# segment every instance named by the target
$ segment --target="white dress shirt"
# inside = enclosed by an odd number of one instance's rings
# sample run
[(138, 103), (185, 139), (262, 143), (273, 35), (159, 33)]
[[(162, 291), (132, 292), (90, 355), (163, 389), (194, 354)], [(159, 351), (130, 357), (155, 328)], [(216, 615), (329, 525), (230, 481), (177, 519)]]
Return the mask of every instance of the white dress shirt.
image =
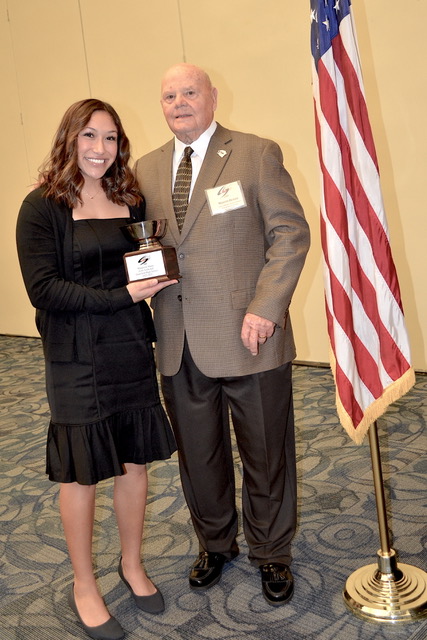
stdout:
[(187, 146), (191, 146), (193, 152), (191, 156), (192, 168), (192, 176), (189, 199), (190, 199), (193, 191), (193, 188), (198, 176), (211, 138), (217, 126), (217, 122), (213, 121), (206, 131), (196, 140), (190, 144), (186, 144), (175, 137), (175, 146), (173, 158), (172, 173), (172, 193), (178, 167), (183, 156), (184, 150)]

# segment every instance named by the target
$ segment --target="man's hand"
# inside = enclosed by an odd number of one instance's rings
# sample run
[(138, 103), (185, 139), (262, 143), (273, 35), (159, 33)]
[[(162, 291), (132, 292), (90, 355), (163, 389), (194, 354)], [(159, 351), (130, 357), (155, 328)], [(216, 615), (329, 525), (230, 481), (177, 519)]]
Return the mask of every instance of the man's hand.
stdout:
[(254, 356), (258, 354), (259, 346), (265, 343), (267, 339), (273, 335), (275, 327), (275, 323), (267, 319), (248, 312), (244, 318), (242, 326), (241, 338), (244, 345)]

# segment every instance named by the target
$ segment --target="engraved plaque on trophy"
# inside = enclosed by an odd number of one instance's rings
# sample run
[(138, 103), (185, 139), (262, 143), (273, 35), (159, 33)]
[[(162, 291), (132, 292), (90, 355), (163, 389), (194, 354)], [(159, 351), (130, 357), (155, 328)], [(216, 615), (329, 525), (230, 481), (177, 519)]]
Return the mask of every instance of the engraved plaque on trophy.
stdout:
[(122, 231), (127, 238), (131, 240), (139, 243), (139, 249), (135, 251), (126, 253), (124, 259), (128, 282), (138, 281), (147, 279), (156, 278), (160, 281), (176, 279), (180, 278), (175, 248), (168, 246), (164, 246), (160, 243), (160, 239), (165, 235), (167, 220), (165, 219), (151, 220), (138, 222), (121, 227)]

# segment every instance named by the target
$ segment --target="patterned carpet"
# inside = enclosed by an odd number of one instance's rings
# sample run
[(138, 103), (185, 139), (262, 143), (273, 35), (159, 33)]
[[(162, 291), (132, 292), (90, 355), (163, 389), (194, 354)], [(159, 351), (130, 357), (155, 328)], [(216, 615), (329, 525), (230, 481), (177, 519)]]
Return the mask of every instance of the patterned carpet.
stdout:
[[(250, 636), (255, 640), (426, 640), (427, 619), (402, 624), (374, 623), (357, 619), (343, 604), (342, 591), (348, 576), (358, 568), (375, 562), (379, 541), (368, 441), (358, 448), (350, 441), (338, 423), (335, 412), (332, 377), (328, 369), (298, 365), (294, 367), (299, 489), (299, 524), (293, 547), (296, 590), (292, 602), (283, 607), (272, 608), (261, 598), (259, 574), (248, 563), (244, 538), (239, 539), (242, 554), (225, 568), (221, 582), (206, 593), (190, 592), (187, 580), (188, 570), (198, 550), (180, 487), (176, 455), (170, 461), (150, 465), (150, 490), (143, 553), (148, 573), (164, 592), (167, 607), (164, 615), (150, 616), (137, 611), (117, 573), (119, 546), (112, 505), (112, 481), (101, 483), (98, 489), (95, 540), (96, 570), (106, 602), (127, 632), (126, 640), (243, 640)], [(87, 638), (66, 604), (65, 594), (70, 587), (72, 576), (58, 515), (58, 488), (44, 476), (44, 451), (48, 409), (44, 391), (42, 350), (38, 339), (0, 336), (0, 640), (63, 640)], [(427, 435), (425, 431), (427, 377), (419, 375), (414, 389), (392, 407), (378, 425), (385, 482), (389, 524), (394, 535), (393, 546), (398, 552), (401, 562), (427, 569), (426, 476)], [(236, 472), (239, 486), (240, 464), (236, 453)]]

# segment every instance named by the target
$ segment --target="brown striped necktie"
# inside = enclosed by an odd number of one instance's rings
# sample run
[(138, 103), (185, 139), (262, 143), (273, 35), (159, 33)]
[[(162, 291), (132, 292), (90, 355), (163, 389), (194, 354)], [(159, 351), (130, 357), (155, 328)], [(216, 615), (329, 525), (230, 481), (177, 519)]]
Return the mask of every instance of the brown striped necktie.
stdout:
[(177, 171), (172, 199), (179, 230), (181, 231), (183, 224), (188, 204), (192, 173), (191, 155), (194, 150), (188, 146), (184, 150), (184, 154), (180, 163)]

